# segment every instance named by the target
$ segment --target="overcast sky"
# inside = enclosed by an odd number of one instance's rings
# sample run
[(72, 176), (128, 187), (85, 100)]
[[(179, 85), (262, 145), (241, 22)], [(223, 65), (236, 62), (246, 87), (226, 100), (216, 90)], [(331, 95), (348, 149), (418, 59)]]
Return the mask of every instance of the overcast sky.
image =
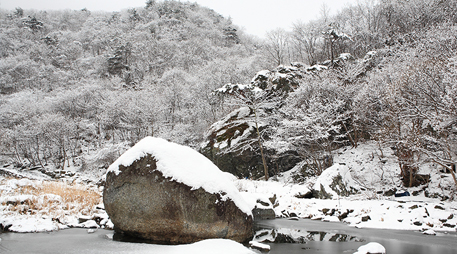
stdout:
[[(279, 0), (207, 0), (192, 0), (188, 2), (195, 2), (212, 9), (226, 17), (231, 17), (234, 24), (244, 28), (247, 33), (256, 35), (260, 37), (264, 36), (266, 32), (279, 27), (290, 30), (292, 24), (300, 20), (305, 22), (319, 17), (321, 8), (324, 3), (328, 6), (332, 15), (349, 3), (356, 3), (358, 0)], [(135, 7), (144, 7), (147, 0), (0, 0), (0, 8), (10, 10), (20, 7), (24, 9), (49, 10), (70, 9), (79, 10), (85, 8), (91, 11), (103, 10), (108, 11), (119, 11), (123, 9)]]

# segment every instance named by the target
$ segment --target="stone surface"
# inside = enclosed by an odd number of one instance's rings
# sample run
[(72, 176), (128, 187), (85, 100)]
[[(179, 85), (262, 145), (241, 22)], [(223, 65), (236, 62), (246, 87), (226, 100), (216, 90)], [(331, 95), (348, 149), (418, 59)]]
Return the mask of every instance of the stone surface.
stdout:
[(222, 200), (221, 195), (210, 193), (201, 188), (193, 189), (186, 185), (165, 177), (157, 170), (156, 159), (152, 155), (147, 155), (127, 166), (119, 166), (120, 172), (117, 176), (114, 172), (107, 172), (103, 198), (106, 210), (117, 231), (135, 237), (149, 240), (156, 243), (175, 244), (190, 243), (211, 238), (223, 238), (243, 242), (250, 240), (252, 236), (252, 216), (248, 216), (239, 209), (231, 199)]
[(264, 220), (275, 219), (276, 217), (276, 215), (273, 209), (269, 208), (256, 208), (258, 207), (254, 208), (252, 212), (253, 212), (254, 220)]

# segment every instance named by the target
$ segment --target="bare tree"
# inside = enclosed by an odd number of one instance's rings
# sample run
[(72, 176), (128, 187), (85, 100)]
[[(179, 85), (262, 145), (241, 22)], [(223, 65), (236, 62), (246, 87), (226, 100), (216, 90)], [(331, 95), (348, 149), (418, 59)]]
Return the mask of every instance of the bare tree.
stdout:
[(290, 63), (290, 53), (289, 42), (290, 38), (288, 32), (283, 29), (279, 28), (279, 29), (274, 30), (267, 33), (267, 41), (265, 45), (265, 48), (268, 58), (272, 60), (270, 61), (278, 66), (284, 64), (288, 59)]
[(313, 65), (317, 63), (317, 45), (319, 42), (320, 34), (316, 25), (316, 24), (311, 22), (306, 24), (300, 22), (293, 25), (293, 32), (291, 38), (294, 48), (295, 54), (297, 54), (301, 61), (306, 61), (309, 65)]

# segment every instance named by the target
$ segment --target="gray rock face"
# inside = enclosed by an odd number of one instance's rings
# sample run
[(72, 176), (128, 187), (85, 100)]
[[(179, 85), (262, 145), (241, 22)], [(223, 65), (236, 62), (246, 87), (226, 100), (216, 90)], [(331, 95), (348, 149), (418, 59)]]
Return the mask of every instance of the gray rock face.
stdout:
[(201, 188), (194, 190), (186, 185), (165, 177), (160, 171), (156, 170), (156, 159), (150, 155), (146, 155), (127, 167), (119, 166), (120, 172), (117, 176), (114, 172), (109, 172), (106, 177), (106, 183), (103, 196), (106, 211), (115, 226), (115, 230), (131, 236), (150, 240), (157, 243), (172, 244), (190, 243), (209, 238), (221, 238), (230, 239), (240, 242), (248, 241), (252, 236), (252, 216), (243, 213), (231, 199), (222, 200), (221, 195), (210, 193)]
[(276, 217), (276, 215), (273, 209), (269, 208), (257, 208), (253, 209), (253, 211), (254, 221), (261, 220), (266, 220), (275, 219)]

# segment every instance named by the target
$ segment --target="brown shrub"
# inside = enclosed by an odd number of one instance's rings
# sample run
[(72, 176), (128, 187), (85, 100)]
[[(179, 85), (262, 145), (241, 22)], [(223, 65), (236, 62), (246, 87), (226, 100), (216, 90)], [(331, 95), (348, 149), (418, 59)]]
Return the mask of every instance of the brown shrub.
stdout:
[[(36, 214), (51, 215), (55, 217), (59, 217), (63, 215), (74, 215), (80, 213), (87, 215), (91, 214), (95, 206), (101, 202), (101, 194), (95, 190), (90, 189), (88, 186), (80, 184), (70, 184), (62, 182), (50, 181), (44, 181), (42, 182), (36, 181), (34, 186), (29, 185), (29, 186), (18, 187), (10, 192), (2, 191), (0, 193), (3, 196), (27, 195), (31, 195), (31, 197), (14, 203), (3, 203), (4, 206), (8, 206), (7, 210), (13, 212), (17, 212), (21, 214)], [(8, 180), (3, 178), (2, 185)]]

